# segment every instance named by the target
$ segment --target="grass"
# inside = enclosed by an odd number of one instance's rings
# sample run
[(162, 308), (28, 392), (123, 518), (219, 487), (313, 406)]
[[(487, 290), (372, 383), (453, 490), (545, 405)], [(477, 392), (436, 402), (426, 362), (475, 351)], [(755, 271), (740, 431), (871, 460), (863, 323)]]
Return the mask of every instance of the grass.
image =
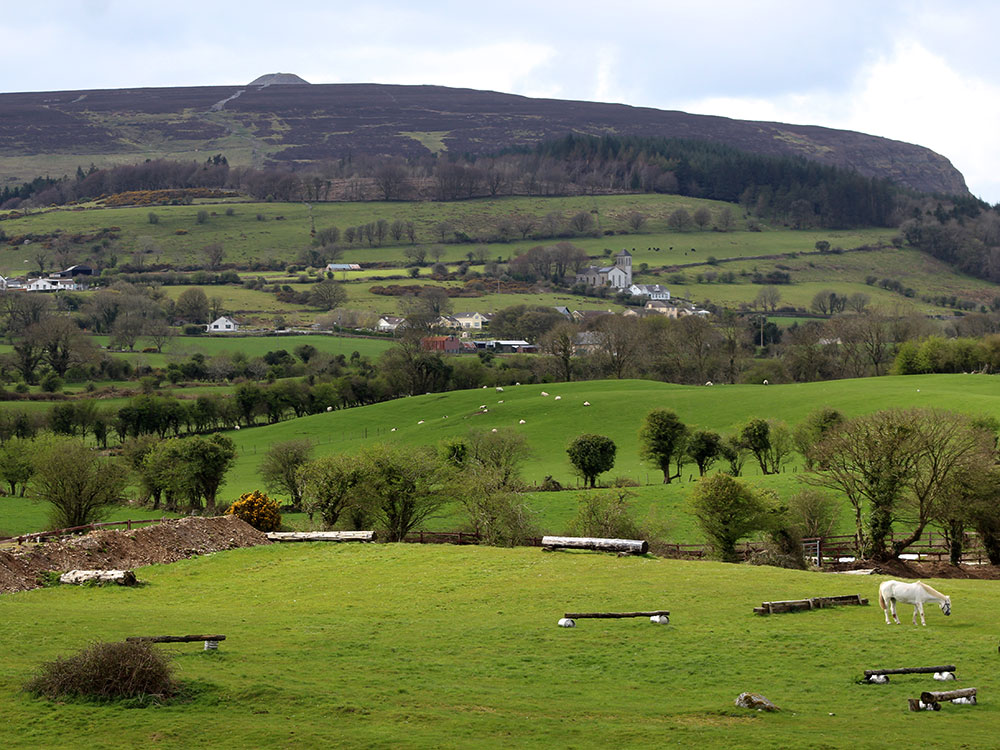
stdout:
[[(795, 425), (816, 408), (829, 404), (850, 416), (890, 407), (929, 406), (1000, 417), (1000, 399), (996, 380), (987, 375), (928, 375), (888, 377), (781, 385), (683, 386), (643, 380), (597, 381), (508, 387), (503, 394), (482, 389), (409, 397), (365, 407), (322, 414), (268, 426), (231, 433), (241, 453), (227, 483), (230, 493), (256, 483), (256, 466), (271, 443), (304, 437), (316, 442), (318, 454), (355, 452), (368, 442), (385, 441), (413, 445), (435, 445), (445, 437), (465, 434), (470, 428), (512, 428), (525, 435), (532, 451), (522, 470), (525, 480), (539, 482), (548, 474), (565, 483), (573, 483), (573, 472), (564, 448), (574, 436), (588, 431), (606, 434), (617, 443), (616, 466), (608, 476), (621, 475), (658, 482), (659, 474), (639, 459), (638, 432), (648, 410), (659, 407), (673, 409), (691, 428), (730, 433), (751, 417), (774, 417)], [(480, 413), (479, 405), (487, 405), (488, 413)]]
[[(0, 497), (0, 537), (12, 536), (40, 531), (50, 528), (48, 507), (44, 503), (27, 498), (7, 497)], [(141, 520), (165, 517), (174, 517), (178, 514), (158, 510), (156, 511), (146, 508), (130, 507), (114, 507), (101, 521)]]
[[(297, 545), (229, 551), (138, 571), (147, 586), (133, 589), (59, 587), (3, 596), (0, 637), (7, 647), (0, 668), (6, 747), (289, 747), (616, 747), (646, 745), (717, 748), (784, 747), (875, 748), (902, 746), (919, 732), (921, 748), (994, 747), (998, 721), (995, 618), (1000, 592), (991, 581), (930, 581), (954, 600), (953, 617), (928, 610), (928, 628), (884, 625), (878, 607), (845, 607), (764, 618), (750, 614), (759, 601), (861, 592), (873, 600), (880, 577), (858, 578), (742, 566), (519, 549), (401, 545)], [(167, 647), (188, 690), (184, 701), (144, 710), (36, 699), (19, 690), (41, 662), (77, 651), (92, 640), (119, 640), (131, 635), (220, 631), (228, 636), (218, 653), (203, 652), (198, 644)], [(906, 699), (939, 685), (921, 676), (900, 677), (881, 687), (855, 684), (865, 668), (956, 663), (961, 686), (978, 686), (983, 701), (977, 707), (946, 705), (935, 715), (907, 713)], [(667, 608), (672, 623), (654, 627), (644, 620), (586, 620), (570, 631), (555, 626), (563, 611), (632, 609)], [(743, 690), (760, 691), (783, 709), (775, 715), (735, 709), (733, 699)]]

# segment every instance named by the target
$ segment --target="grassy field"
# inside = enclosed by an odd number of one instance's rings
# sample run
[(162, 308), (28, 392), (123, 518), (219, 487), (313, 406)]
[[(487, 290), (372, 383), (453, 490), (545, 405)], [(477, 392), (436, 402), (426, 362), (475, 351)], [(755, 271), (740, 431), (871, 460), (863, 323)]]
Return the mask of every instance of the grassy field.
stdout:
[[(52, 588), (1, 597), (0, 637), (7, 648), (0, 670), (6, 748), (73, 747), (111, 748), (274, 747), (514, 747), (885, 748), (913, 744), (928, 748), (995, 748), (1000, 719), (994, 613), (1000, 605), (1000, 588), (988, 581), (929, 581), (954, 600), (950, 619), (931, 606), (926, 627), (885, 626), (876, 604), (760, 618), (750, 611), (763, 600), (860, 593), (874, 600), (880, 577), (862, 578), (742, 566), (520, 549), (402, 545), (299, 545), (233, 550), (138, 571), (144, 588)], [(161, 647), (175, 655), (178, 675), (187, 687), (187, 699), (155, 708), (123, 711), (120, 706), (39, 701), (20, 690), (40, 662), (71, 654), (94, 640), (117, 640), (131, 635), (220, 631), (228, 636), (216, 653), (202, 651), (200, 643)], [(979, 687), (979, 706), (945, 705), (939, 714), (909, 714), (906, 699), (941, 686), (924, 676), (898, 677), (885, 686), (855, 684), (865, 668), (957, 663), (960, 686)], [(671, 624), (653, 627), (647, 620), (580, 620), (574, 630), (555, 627), (563, 611), (670, 609)], [(735, 696), (746, 690), (761, 692), (783, 709), (775, 715), (734, 708)]]
[[(40, 531), (50, 528), (48, 509), (45, 504), (28, 498), (0, 497), (0, 538)], [(173, 517), (178, 514), (161, 511), (154, 511), (146, 508), (116, 507), (101, 521), (110, 521), (139, 520), (166, 517)]]
[(888, 377), (781, 385), (683, 386), (643, 380), (601, 381), (508, 387), (503, 394), (490, 390), (471, 390), (411, 397), (360, 408), (332, 412), (230, 434), (242, 452), (226, 486), (230, 492), (254, 482), (256, 466), (270, 444), (295, 438), (307, 438), (316, 442), (318, 454), (355, 451), (368, 442), (383, 441), (414, 445), (435, 445), (445, 437), (465, 434), (472, 427), (486, 429), (509, 427), (525, 435), (531, 448), (531, 456), (525, 463), (523, 474), (527, 481), (540, 481), (548, 474), (565, 483), (573, 483), (573, 471), (564, 449), (570, 440), (585, 431), (606, 434), (617, 443), (616, 466), (604, 479), (620, 474), (644, 483), (659, 481), (659, 473), (639, 460), (638, 432), (645, 416), (652, 408), (672, 408), (692, 429), (710, 429), (724, 433), (733, 431), (750, 417), (774, 417), (794, 425), (819, 406), (831, 405), (851, 417), (877, 408), (920, 406), (947, 408), (970, 413), (1000, 415), (1000, 384), (987, 375), (930, 375)]

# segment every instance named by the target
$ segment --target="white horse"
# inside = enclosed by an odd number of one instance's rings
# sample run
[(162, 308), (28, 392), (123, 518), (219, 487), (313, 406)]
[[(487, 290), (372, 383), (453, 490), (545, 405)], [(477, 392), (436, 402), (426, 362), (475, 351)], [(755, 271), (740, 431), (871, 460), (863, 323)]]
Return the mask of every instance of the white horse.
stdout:
[(947, 616), (951, 614), (951, 602), (950, 597), (944, 595), (922, 582), (905, 583), (893, 580), (882, 582), (879, 588), (879, 605), (885, 613), (886, 624), (891, 624), (889, 618), (890, 611), (896, 624), (900, 624), (896, 610), (896, 602), (914, 604), (913, 624), (915, 625), (918, 612), (922, 625), (926, 625), (923, 606), (927, 602), (937, 602), (943, 612)]

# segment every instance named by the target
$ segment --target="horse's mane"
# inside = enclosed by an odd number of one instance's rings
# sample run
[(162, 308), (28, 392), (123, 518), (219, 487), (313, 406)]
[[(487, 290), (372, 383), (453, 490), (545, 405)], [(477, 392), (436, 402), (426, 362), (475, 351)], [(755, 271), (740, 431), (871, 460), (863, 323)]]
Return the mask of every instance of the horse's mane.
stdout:
[(943, 594), (922, 581), (917, 581), (916, 584), (943, 601), (948, 598)]

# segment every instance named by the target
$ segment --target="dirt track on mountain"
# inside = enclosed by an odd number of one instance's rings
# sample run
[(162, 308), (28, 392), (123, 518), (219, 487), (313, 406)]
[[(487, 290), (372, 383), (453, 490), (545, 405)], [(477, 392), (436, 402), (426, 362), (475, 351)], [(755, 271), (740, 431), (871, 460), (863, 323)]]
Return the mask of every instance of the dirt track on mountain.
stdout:
[(265, 535), (232, 515), (210, 518), (190, 517), (132, 530), (95, 531), (85, 535), (0, 550), (0, 594), (39, 588), (41, 574), (47, 571), (65, 572), (74, 569), (130, 569), (146, 565), (172, 562), (199, 555), (230, 549), (270, 544)]

